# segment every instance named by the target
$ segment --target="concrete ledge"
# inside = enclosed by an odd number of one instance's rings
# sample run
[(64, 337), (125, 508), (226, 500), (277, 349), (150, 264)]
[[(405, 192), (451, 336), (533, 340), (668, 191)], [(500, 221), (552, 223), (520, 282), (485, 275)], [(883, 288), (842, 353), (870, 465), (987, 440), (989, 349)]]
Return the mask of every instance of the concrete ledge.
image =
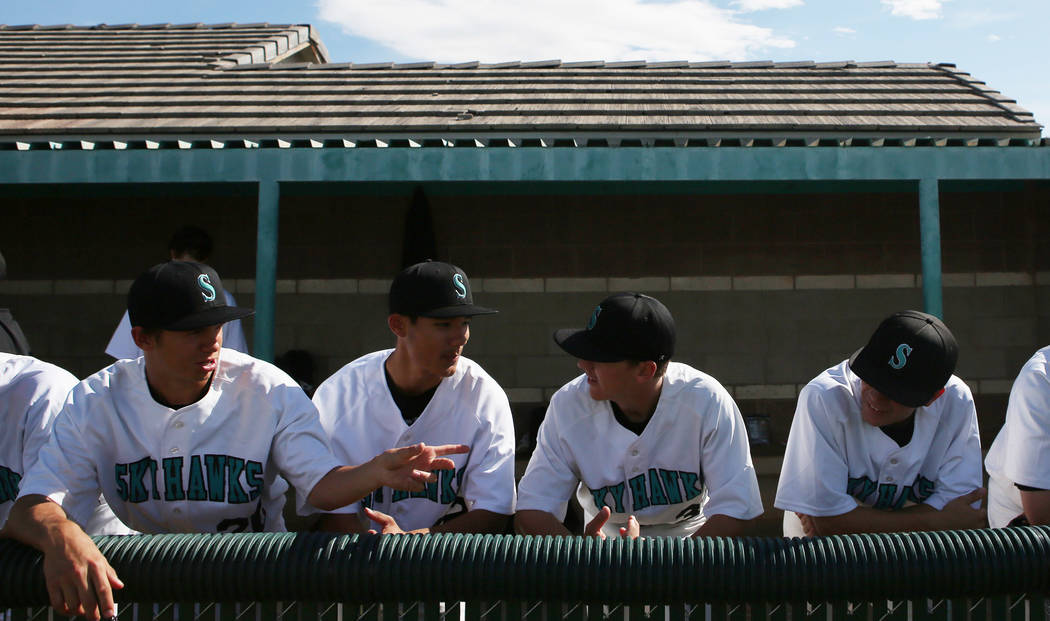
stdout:
[(1037, 272), (1035, 280), (1036, 284), (1041, 286), (1050, 285), (1050, 272), (1042, 271), (1044, 272)]
[(48, 280), (0, 280), (0, 294), (13, 295), (51, 295), (54, 291), (54, 281)]
[(793, 384), (785, 385), (746, 385), (736, 386), (734, 392), (735, 399), (794, 399), (797, 397), (796, 386)]
[(255, 283), (254, 279), (238, 279), (235, 281), (236, 285), (236, 289), (230, 292), (251, 294), (255, 292)]
[(278, 294), (289, 294), (297, 292), (297, 281), (288, 279), (278, 279), (275, 284), (275, 292)]
[(358, 291), (358, 280), (354, 279), (303, 279), (298, 281), (297, 289), (299, 293), (312, 294), (356, 294)]
[(670, 277), (670, 287), (672, 291), (705, 291), (728, 290), (732, 290), (732, 277), (728, 276), (700, 276), (696, 277)]
[(787, 275), (782, 276), (778, 275), (771, 276), (751, 276), (733, 277), (733, 290), (790, 290), (794, 288), (794, 277)]
[[(946, 273), (942, 275), (942, 286), (947, 287), (971, 287), (975, 286), (975, 273)], [(921, 285), (921, 277), (919, 281)]]
[(510, 402), (515, 403), (541, 403), (546, 401), (544, 397), (544, 390), (540, 388), (512, 388), (505, 391)]
[(59, 295), (103, 294), (112, 294), (114, 291), (114, 280), (56, 280), (54, 283), (54, 294)]
[(1009, 394), (1012, 387), (1013, 381), (1011, 380), (980, 380), (978, 383), (978, 390), (973, 392), (977, 392), (980, 394)]
[(483, 288), (478, 288), (475, 284), (475, 290), (496, 293), (542, 293), (544, 290), (544, 279), (540, 278), (485, 278), (480, 280)]
[(545, 283), (547, 292), (608, 292), (608, 280), (605, 278), (547, 278)]
[(670, 290), (670, 279), (667, 277), (643, 277), (639, 278), (609, 278), (608, 290), (611, 292), (626, 291), (639, 292), (665, 292)]
[(1029, 286), (1033, 284), (1033, 279), (1031, 273), (1021, 272), (995, 272), (991, 273), (976, 273), (976, 286), (980, 287), (991, 286)]
[(916, 278), (914, 274), (866, 274), (866, 275), (856, 275), (856, 284), (857, 288), (877, 289), (892, 288), (914, 288), (916, 285)]
[(393, 279), (363, 279), (359, 281), (359, 293), (364, 294), (388, 294)]
[(807, 289), (851, 289), (855, 288), (855, 276), (850, 274), (844, 275), (801, 275), (795, 277), (795, 288), (800, 290)]

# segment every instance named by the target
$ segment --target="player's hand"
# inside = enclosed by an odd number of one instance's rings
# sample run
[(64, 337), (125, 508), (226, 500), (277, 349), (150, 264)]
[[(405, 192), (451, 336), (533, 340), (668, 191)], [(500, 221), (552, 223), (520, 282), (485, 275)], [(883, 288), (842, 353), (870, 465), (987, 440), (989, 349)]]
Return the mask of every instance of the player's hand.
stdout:
[(94, 621), (115, 616), (113, 590), (123, 588), (124, 584), (91, 539), (76, 524), (70, 523), (62, 531), (62, 535), (44, 554), (43, 571), (52, 607), (62, 614), (69, 616), (78, 615)]
[(816, 523), (812, 516), (795, 512), (801, 523), (803, 532), (805, 537), (816, 537), (820, 535), (820, 533)]
[(372, 460), (377, 464), (381, 485), (404, 491), (420, 491), (424, 489), (424, 483), (437, 481), (437, 476), (430, 471), (454, 469), (455, 463), (444, 455), (468, 453), (470, 447), (460, 444), (431, 446), (421, 443), (411, 446), (389, 449)]
[(940, 513), (941, 523), (940, 528), (947, 530), (973, 529), (986, 528), (988, 524), (986, 510), (982, 505), (975, 510), (971, 505), (985, 499), (987, 492), (982, 486), (947, 503)]
[(634, 515), (630, 515), (628, 519), (627, 526), (619, 529), (621, 537), (627, 537), (633, 539), (639, 538), (640, 534), (640, 524)]
[(380, 530), (371, 529), (367, 532), (370, 534), (407, 534), (398, 525), (393, 517), (387, 514), (367, 508), (365, 508), (365, 512), (369, 519), (380, 525)]
[(603, 506), (596, 515), (585, 527), (583, 532), (584, 536), (595, 536), (605, 541), (606, 536), (602, 530), (602, 528), (611, 516), (611, 511), (608, 506)]

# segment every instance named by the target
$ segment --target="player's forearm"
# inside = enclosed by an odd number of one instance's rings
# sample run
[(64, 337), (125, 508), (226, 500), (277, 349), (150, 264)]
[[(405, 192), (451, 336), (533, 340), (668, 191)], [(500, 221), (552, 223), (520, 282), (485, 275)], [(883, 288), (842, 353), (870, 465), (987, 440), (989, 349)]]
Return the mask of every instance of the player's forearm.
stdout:
[(464, 533), (499, 534), (505, 532), (510, 516), (480, 509), (474, 509), (466, 512), (448, 521), (430, 528), (427, 532), (434, 533), (446, 532), (451, 533)]
[(340, 466), (330, 471), (318, 481), (308, 495), (307, 499), (310, 505), (325, 512), (337, 509), (362, 499), (373, 490), (382, 485), (373, 460), (359, 466)]
[(720, 514), (716, 514), (709, 517), (703, 525), (693, 533), (692, 537), (726, 537), (743, 536), (749, 534), (752, 522), (751, 520), (743, 520)]
[(1030, 491), (1020, 490), (1020, 496), (1024, 514), (1030, 525), (1041, 525), (1050, 524), (1050, 491)]
[(524, 535), (546, 535), (571, 536), (570, 531), (549, 512), (536, 510), (521, 510), (516, 513), (514, 517), (515, 532)]
[(21, 498), (14, 504), (1, 534), (6, 537), (10, 537), (35, 548), (46, 554), (51, 551), (62, 547), (67, 538), (84, 534), (81, 528), (69, 519), (61, 507), (42, 495), (30, 495)]
[(925, 504), (919, 504), (893, 511), (880, 510), (865, 506), (859, 506), (849, 512), (835, 516), (814, 516), (810, 518), (816, 530), (816, 535), (833, 535), (838, 534), (903, 532), (937, 530), (941, 528), (938, 518), (939, 511)]

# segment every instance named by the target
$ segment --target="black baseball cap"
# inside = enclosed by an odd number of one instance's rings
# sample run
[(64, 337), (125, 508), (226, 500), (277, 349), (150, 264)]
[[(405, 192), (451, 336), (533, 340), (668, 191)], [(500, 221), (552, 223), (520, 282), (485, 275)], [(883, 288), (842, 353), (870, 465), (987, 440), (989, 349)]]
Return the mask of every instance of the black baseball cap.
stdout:
[(255, 314), (253, 309), (228, 306), (219, 275), (209, 265), (185, 261), (171, 261), (153, 266), (134, 281), (128, 293), (128, 311), (131, 325), (152, 329), (162, 329), (176, 331), (186, 331), (240, 319)]
[(674, 352), (676, 334), (674, 321), (669, 310), (658, 299), (639, 293), (619, 293), (606, 298), (595, 308), (585, 329), (559, 329), (554, 334), (554, 341), (565, 351), (578, 359), (596, 362), (616, 362), (624, 360), (652, 361), (660, 363), (670, 359)]
[(862, 380), (892, 400), (909, 407), (919, 407), (927, 404), (945, 386), (955, 369), (958, 356), (958, 344), (945, 324), (935, 316), (915, 310), (906, 310), (894, 314), (882, 321), (866, 345), (851, 356), (849, 366)]
[(437, 261), (427, 261), (415, 264), (402, 270), (393, 280), (389, 294), (389, 310), (391, 314), (397, 314), (435, 318), (462, 317), (497, 313), (499, 311), (474, 305), (469, 280), (462, 269), (451, 264)]

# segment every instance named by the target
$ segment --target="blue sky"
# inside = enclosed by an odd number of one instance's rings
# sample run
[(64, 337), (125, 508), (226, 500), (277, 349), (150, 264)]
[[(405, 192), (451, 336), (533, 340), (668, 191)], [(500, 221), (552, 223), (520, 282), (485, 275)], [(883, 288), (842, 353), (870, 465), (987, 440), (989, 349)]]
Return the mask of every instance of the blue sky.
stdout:
[(335, 62), (362, 62), (430, 60), (441, 62), (535, 60), (769, 60), (950, 62), (1019, 102), (1045, 125), (1050, 124), (1050, 46), (1045, 26), (1050, 23), (1050, 3), (1046, 0), (740, 0), (422, 0), (318, 0), (301, 3), (271, 0), (183, 0), (176, 2), (141, 0), (36, 0), (32, 2), (5, 2), (0, 12), (0, 24), (53, 24), (231, 22), (309, 23), (315, 27)]

